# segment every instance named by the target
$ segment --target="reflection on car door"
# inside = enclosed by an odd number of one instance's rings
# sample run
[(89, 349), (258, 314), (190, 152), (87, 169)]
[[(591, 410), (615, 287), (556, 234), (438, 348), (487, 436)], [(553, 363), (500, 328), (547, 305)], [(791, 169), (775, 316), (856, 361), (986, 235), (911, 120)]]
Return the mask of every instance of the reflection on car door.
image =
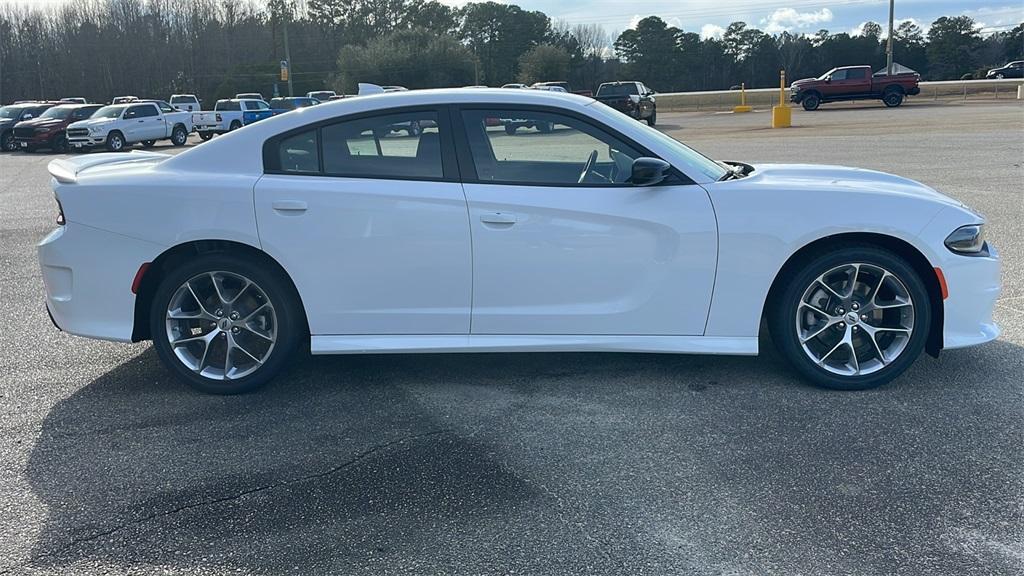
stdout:
[[(471, 302), (471, 246), (465, 199), (459, 180), (447, 121), (439, 122), (437, 109), (417, 109), (409, 112), (376, 114), (305, 128), (268, 142), (264, 159), (266, 172), (255, 187), (256, 213), (262, 247), (288, 270), (302, 296), (312, 335), (371, 334), (468, 334)], [(413, 122), (429, 127), (413, 135), (399, 128)]]
[[(460, 160), (469, 209), (473, 243), (473, 334), (646, 335), (700, 335), (704, 331), (713, 284), (717, 253), (715, 219), (707, 193), (679, 175), (674, 182), (651, 187), (635, 187), (627, 183), (632, 161), (643, 152), (579, 118), (534, 109), (488, 110), (467, 107), (461, 111)], [(510, 134), (492, 120), (533, 126)], [(583, 173), (593, 155), (592, 169)]]

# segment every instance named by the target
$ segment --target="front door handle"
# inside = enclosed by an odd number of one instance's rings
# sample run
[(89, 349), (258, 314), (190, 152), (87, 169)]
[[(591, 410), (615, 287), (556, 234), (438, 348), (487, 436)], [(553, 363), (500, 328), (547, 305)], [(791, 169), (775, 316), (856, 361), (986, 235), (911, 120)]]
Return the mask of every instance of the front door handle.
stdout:
[(481, 222), (488, 224), (510, 226), (517, 222), (517, 218), (514, 214), (495, 212), (493, 213), (485, 213), (480, 216)]
[(272, 202), (272, 207), (274, 210), (286, 212), (303, 212), (307, 210), (307, 202), (296, 200), (279, 200)]

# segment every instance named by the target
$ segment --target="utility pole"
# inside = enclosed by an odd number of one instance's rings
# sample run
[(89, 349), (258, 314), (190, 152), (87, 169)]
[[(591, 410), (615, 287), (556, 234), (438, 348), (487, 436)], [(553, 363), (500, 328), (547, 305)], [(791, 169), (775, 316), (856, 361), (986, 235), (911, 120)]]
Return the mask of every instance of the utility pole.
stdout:
[(886, 53), (887, 51), (887, 75), (893, 75), (893, 58), (894, 14), (894, 0), (889, 0), (889, 26)]
[(288, 63), (288, 77), (287, 75), (288, 93), (289, 97), (293, 96), (292, 71), (292, 64), (290, 56), (288, 33), (288, 22), (286, 19), (283, 23), (283, 34), (285, 59)]

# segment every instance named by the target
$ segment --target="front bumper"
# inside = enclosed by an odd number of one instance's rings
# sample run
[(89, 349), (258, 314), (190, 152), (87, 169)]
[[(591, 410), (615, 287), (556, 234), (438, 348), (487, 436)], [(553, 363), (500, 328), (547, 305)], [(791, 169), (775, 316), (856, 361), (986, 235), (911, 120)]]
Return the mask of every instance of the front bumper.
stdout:
[(942, 264), (942, 271), (947, 283), (949, 296), (944, 302), (944, 316), (943, 347), (947, 349), (962, 348), (994, 340), (1000, 335), (1000, 329), (992, 318), (995, 305), (1001, 290), (1001, 264), (997, 250), (990, 245), (988, 256), (967, 256), (953, 255)]
[(90, 148), (104, 145), (106, 141), (106, 136), (105, 134), (101, 136), (93, 136), (68, 138), (68, 146), (71, 148)]
[(152, 261), (163, 251), (159, 245), (71, 222), (52, 232), (38, 244), (37, 249), (45, 289), (46, 305), (54, 324), (64, 331), (81, 336), (125, 342), (131, 341), (134, 322), (135, 295), (131, 291), (131, 284), (141, 264)]

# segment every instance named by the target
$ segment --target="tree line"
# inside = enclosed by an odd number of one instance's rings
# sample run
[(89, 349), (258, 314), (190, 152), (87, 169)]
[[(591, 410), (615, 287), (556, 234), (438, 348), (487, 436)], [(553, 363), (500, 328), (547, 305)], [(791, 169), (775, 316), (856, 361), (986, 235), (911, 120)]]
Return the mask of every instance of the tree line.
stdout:
[[(779, 69), (785, 68), (790, 79), (817, 75), (837, 65), (867, 64), (880, 69), (886, 61), (882, 26), (868, 22), (861, 33), (769, 34), (741, 22), (731, 23), (720, 38), (708, 38), (671, 26), (655, 15), (640, 20), (635, 27), (613, 35), (598, 25), (571, 25), (512, 4), (472, 1), (459, 9), (430, 0), (81, 0), (42, 7), (0, 3), (0, 102), (78, 96), (102, 102), (118, 95), (165, 97), (172, 93), (196, 93), (207, 101), (249, 91), (286, 93), (286, 84), (278, 80), (279, 62), (285, 58), (287, 35), (294, 92), (328, 89), (353, 94), (359, 81), (413, 88), (566, 80), (576, 89), (593, 89), (600, 82), (619, 79), (641, 80), (661, 92), (722, 89), (744, 82), (750, 87), (777, 86)], [(922, 73), (926, 79), (942, 80), (982, 74), (986, 68), (1024, 57), (1024, 25), (983, 36), (969, 16), (937, 18), (926, 32), (911, 22), (903, 22), (894, 34), (896, 61)]]

